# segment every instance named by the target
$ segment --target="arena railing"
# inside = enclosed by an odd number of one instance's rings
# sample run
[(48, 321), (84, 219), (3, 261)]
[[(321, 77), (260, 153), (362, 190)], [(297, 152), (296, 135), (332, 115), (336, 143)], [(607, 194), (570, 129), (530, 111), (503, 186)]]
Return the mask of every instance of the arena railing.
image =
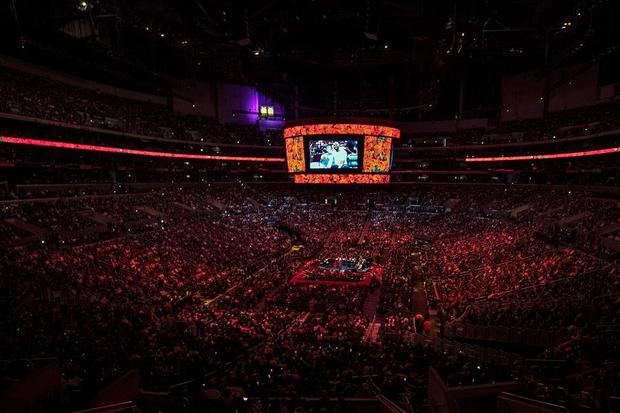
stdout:
[(188, 145), (199, 146), (207, 148), (217, 147), (222, 148), (237, 148), (245, 150), (250, 149), (280, 150), (284, 149), (284, 145), (275, 145), (246, 143), (242, 144), (230, 143), (229, 141), (217, 139), (212, 139), (213, 135), (209, 135), (204, 141), (192, 140), (185, 138), (173, 138), (169, 136), (136, 133), (127, 128), (124, 130), (102, 127), (106, 126), (98, 123), (99, 127), (81, 123), (70, 123), (59, 121), (40, 118), (32, 116), (12, 113), (0, 112), (0, 120), (4, 119), (20, 123), (27, 124), (41, 125), (45, 127), (62, 128), (71, 131), (82, 131), (100, 135), (107, 135), (115, 137), (129, 138), (137, 143), (146, 141), (168, 143), (179, 145)]
[[(510, 366), (515, 361), (525, 361), (526, 359), (522, 355), (492, 348), (485, 346), (461, 342), (437, 336), (431, 336), (415, 333), (404, 334), (392, 333), (386, 333), (383, 339), (388, 340), (393, 338), (414, 344), (419, 344), (428, 346), (435, 350), (461, 352), (469, 357), (484, 363), (492, 362), (501, 365)], [(468, 337), (450, 336), (454, 338), (466, 338)]]
[(408, 401), (406, 397), (408, 410), (406, 410), (385, 396), (384, 396), (382, 391), (379, 387), (369, 375), (368, 380), (370, 384), (376, 393), (377, 400), (383, 409), (380, 411), (387, 413), (414, 413), (412, 407)]
[(510, 391), (511, 392), (518, 391), (523, 385), (519, 383), (512, 381), (499, 382), (488, 384), (448, 387), (436, 369), (432, 367), (429, 370), (429, 377), (428, 398), (431, 411), (439, 413), (466, 413), (495, 411), (498, 396), (504, 392)]
[(526, 361), (525, 357), (519, 354), (496, 349), (490, 347), (451, 340), (444, 338), (439, 341), (440, 348), (444, 351), (461, 352), (472, 359), (482, 363), (491, 363), (511, 367), (515, 361), (524, 362)]
[(607, 270), (614, 265), (603, 261), (604, 265), (600, 268), (592, 269), (570, 277), (565, 277), (543, 283), (528, 286), (516, 289), (509, 290), (496, 294), (491, 298), (485, 296), (474, 299), (471, 303), (471, 305), (483, 305), (491, 302), (496, 303), (501, 303), (505, 300), (513, 302), (515, 298), (514, 295), (527, 293), (538, 290), (542, 288), (547, 288), (565, 283), (581, 280), (587, 277), (593, 276)]
[(546, 402), (541, 401), (526, 397), (510, 393), (500, 393), (498, 398), (497, 409), (499, 411), (509, 413), (526, 413), (530, 412), (545, 413), (568, 413), (569, 410), (566, 407)]
[(131, 401), (126, 402), (118, 403), (86, 409), (73, 411), (73, 413), (108, 413), (131, 412), (138, 412), (139, 410), (135, 402)]
[[(380, 406), (383, 407), (377, 397), (361, 397), (357, 398), (353, 397), (349, 398), (338, 398), (332, 397), (327, 399), (331, 404), (336, 405), (339, 403), (343, 403), (353, 411), (360, 413), (374, 413), (381, 411)], [(270, 397), (266, 398), (250, 397), (248, 401), (257, 401), (262, 400), (270, 403), (274, 409), (268, 411), (279, 411), (277, 407), (282, 403), (286, 406), (292, 400), (288, 397)], [(311, 406), (324, 400), (326, 400), (318, 397), (301, 397), (300, 400)], [(395, 413), (408, 413), (402, 410), (395, 411), (393, 410), (388, 410), (388, 412)]]
[(0, 372), (4, 369), (10, 369), (16, 366), (28, 370), (32, 370), (49, 364), (58, 362), (58, 358), (53, 356), (47, 357), (40, 357), (28, 357), (22, 358), (4, 359), (0, 359)]
[(546, 330), (522, 328), (514, 328), (453, 322), (445, 324), (444, 335), (447, 337), (484, 341), (527, 346), (532, 347), (550, 347), (559, 339), (559, 333)]

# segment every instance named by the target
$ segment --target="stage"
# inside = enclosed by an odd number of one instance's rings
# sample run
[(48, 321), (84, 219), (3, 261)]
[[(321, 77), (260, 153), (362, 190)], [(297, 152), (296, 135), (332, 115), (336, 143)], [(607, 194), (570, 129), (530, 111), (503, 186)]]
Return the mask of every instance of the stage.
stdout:
[(291, 279), (291, 284), (320, 284), (350, 286), (369, 286), (373, 279), (380, 284), (383, 273), (383, 270), (381, 266), (374, 264), (363, 258), (331, 258), (327, 259), (318, 259), (312, 260), (305, 264)]

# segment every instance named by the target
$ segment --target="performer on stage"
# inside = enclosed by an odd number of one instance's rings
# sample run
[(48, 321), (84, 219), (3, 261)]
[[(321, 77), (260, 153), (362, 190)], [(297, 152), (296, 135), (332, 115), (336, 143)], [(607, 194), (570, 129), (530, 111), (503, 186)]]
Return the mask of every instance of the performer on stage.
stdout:
[(332, 157), (331, 168), (342, 168), (348, 166), (348, 153), (345, 148), (340, 146), (339, 142), (333, 142), (331, 156)]

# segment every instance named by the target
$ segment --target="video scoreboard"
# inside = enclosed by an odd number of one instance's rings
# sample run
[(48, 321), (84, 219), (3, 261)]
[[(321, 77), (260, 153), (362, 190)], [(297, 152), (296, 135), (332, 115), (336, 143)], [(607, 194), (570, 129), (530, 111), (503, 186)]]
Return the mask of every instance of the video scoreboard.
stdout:
[(358, 119), (336, 122), (332, 119), (307, 119), (302, 121), (288, 122), (284, 130), (287, 165), (289, 173), (293, 175), (294, 183), (323, 184), (387, 184), (390, 180), (390, 171), (392, 166), (393, 140), (400, 138), (400, 131), (397, 127), (373, 120)]

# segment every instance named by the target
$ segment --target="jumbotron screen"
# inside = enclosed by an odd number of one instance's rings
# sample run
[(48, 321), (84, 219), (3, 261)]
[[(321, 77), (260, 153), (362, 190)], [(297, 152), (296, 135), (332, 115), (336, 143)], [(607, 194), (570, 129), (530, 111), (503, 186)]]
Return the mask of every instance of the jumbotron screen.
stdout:
[(295, 183), (338, 184), (365, 183), (389, 183), (392, 160), (392, 140), (400, 138), (400, 130), (394, 127), (370, 123), (327, 123), (307, 121), (301, 125), (287, 126), (284, 132), (288, 170), (293, 176)]
[(358, 150), (358, 140), (354, 139), (338, 139), (337, 136), (332, 139), (310, 139), (308, 155), (310, 170), (318, 170), (327, 169), (331, 171), (342, 171), (355, 170), (359, 169), (360, 160)]

